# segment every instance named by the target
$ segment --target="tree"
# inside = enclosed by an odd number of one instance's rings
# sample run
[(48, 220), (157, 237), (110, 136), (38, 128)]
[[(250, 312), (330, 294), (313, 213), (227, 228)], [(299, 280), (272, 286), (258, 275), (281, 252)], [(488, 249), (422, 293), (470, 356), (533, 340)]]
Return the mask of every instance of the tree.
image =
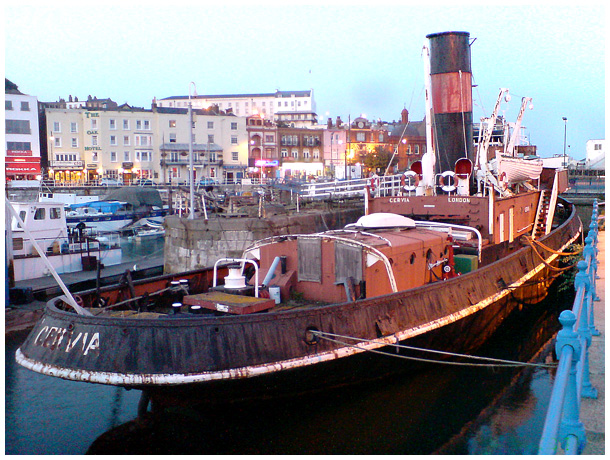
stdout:
[[(374, 171), (379, 171), (382, 173), (385, 171), (392, 158), (393, 153), (387, 148), (383, 146), (374, 146), (373, 152), (369, 153), (364, 157), (363, 162), (366, 167)], [(391, 166), (395, 166), (398, 162), (398, 158), (396, 156), (392, 161)]]

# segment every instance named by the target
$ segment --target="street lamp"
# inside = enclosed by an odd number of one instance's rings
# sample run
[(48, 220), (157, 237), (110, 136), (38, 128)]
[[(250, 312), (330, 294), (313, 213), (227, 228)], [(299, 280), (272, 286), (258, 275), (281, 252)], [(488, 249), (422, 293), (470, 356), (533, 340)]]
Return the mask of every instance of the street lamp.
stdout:
[(188, 219), (193, 220), (194, 218), (194, 175), (193, 152), (193, 118), (191, 96), (191, 84), (195, 89), (195, 95), (196, 93), (196, 86), (194, 82), (190, 82), (189, 87), (189, 100), (188, 107), (189, 129), (189, 177), (190, 207), (190, 211)]
[(567, 119), (566, 117), (562, 117), (562, 118), (564, 122), (564, 146), (563, 150), (564, 162), (564, 167), (567, 168), (566, 148), (567, 130)]

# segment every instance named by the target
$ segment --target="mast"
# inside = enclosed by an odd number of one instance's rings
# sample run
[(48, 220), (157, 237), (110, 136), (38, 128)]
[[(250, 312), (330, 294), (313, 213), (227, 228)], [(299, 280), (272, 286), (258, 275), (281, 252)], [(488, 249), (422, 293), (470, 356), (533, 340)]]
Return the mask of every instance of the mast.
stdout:
[(434, 187), (434, 175), (436, 160), (436, 156), (434, 148), (432, 125), (433, 111), (431, 89), (430, 62), (430, 56), (428, 47), (424, 44), (423, 51), (424, 56), (425, 90), (425, 95), (426, 113), (425, 117), (426, 121), (426, 152), (422, 157), (422, 179), (424, 187)]

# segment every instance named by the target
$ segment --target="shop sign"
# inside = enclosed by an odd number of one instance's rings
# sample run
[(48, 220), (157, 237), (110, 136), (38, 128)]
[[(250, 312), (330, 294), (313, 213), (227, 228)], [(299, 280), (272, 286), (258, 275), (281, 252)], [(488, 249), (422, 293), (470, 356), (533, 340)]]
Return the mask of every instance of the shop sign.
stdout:
[(86, 169), (97, 169), (98, 165), (96, 164), (87, 164), (86, 167)]
[(269, 160), (263, 159), (261, 160), (256, 160), (255, 162), (255, 166), (260, 167), (277, 167), (279, 164), (279, 160)]
[(39, 163), (7, 163), (5, 168), (6, 174), (40, 174), (41, 170)]
[(7, 156), (32, 156), (32, 151), (30, 150), (7, 150)]
[(133, 162), (123, 162), (122, 164), (122, 168), (125, 169), (132, 169), (133, 167)]

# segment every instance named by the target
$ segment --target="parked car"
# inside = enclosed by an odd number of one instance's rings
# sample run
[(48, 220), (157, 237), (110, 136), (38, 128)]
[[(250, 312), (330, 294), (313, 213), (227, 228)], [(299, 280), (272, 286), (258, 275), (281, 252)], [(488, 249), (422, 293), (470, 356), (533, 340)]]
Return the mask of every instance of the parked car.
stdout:
[(200, 180), (199, 185), (202, 186), (214, 185), (218, 185), (218, 181), (212, 178), (204, 178)]
[(139, 186), (154, 186), (155, 184), (152, 180), (148, 179), (138, 179), (134, 184), (134, 185)]
[(120, 181), (116, 179), (110, 178), (102, 178), (99, 183), (100, 186), (118, 186), (122, 185)]

